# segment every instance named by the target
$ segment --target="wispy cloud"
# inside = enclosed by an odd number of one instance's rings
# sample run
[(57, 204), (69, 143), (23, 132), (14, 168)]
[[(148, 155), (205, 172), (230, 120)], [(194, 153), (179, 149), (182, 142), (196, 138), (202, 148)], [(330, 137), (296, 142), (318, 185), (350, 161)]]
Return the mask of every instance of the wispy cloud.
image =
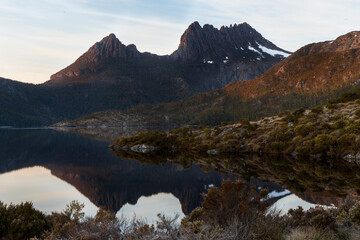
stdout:
[(234, 23), (247, 22), (255, 28), (267, 38), (282, 48), (294, 51), (307, 43), (332, 39), (340, 35), (353, 30), (359, 29), (360, 15), (360, 2), (353, 0), (336, 1), (332, 0), (276, 0), (272, 1), (260, 0), (160, 0), (153, 1), (143, 0), (39, 0), (35, 1), (21, 0), (0, 0), (0, 69), (0, 76), (33, 82), (42, 82), (48, 79), (50, 75), (71, 63), (93, 44), (112, 32), (116, 34), (122, 42), (126, 44), (135, 43), (140, 51), (147, 51), (162, 54), (168, 54), (175, 50), (179, 42), (179, 38), (187, 26), (192, 22), (196, 20), (203, 24), (210, 23), (217, 27)]

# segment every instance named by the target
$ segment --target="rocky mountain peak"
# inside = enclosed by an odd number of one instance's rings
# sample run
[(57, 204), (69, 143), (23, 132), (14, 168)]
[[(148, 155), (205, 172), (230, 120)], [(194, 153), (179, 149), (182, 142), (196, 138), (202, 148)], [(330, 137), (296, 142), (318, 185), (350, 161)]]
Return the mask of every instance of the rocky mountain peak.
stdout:
[(114, 35), (116, 34), (111, 33), (100, 41), (96, 43), (85, 53), (81, 56), (72, 64), (66, 68), (55, 74), (50, 77), (50, 81), (55, 80), (61, 82), (66, 78), (75, 77), (97, 71), (97, 65), (112, 59), (123, 59), (134, 58), (140, 54), (135, 45), (131, 44), (127, 46), (121, 43), (121, 41)]
[(227, 63), (232, 60), (237, 60), (241, 59), (248, 60), (259, 60), (273, 57), (281, 59), (289, 55), (289, 52), (279, 48), (275, 45), (266, 39), (246, 22), (241, 24), (236, 24), (228, 26), (222, 26), (219, 30), (212, 25), (206, 24), (202, 27), (198, 22), (193, 22), (187, 29), (181, 37), (180, 43), (178, 48), (171, 56), (172, 58), (187, 61), (217, 63)]
[(121, 43), (116, 37), (112, 32), (110, 35), (104, 38), (99, 42), (92, 46), (87, 53), (94, 61), (97, 61), (103, 58), (121, 57), (119, 56), (123, 55), (123, 53), (126, 47), (126, 46)]

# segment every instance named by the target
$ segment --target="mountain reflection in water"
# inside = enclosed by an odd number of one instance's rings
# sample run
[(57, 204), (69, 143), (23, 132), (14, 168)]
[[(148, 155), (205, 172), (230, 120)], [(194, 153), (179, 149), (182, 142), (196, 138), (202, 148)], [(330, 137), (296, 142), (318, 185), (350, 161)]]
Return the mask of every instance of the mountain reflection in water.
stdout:
[[(12, 171), (36, 166), (40, 166), (50, 171), (52, 175), (73, 186), (96, 206), (103, 206), (117, 213), (125, 204), (135, 205), (142, 196), (146, 197), (160, 193), (170, 193), (180, 201), (183, 213), (187, 214), (201, 204), (202, 197), (201, 193), (210, 185), (218, 186), (228, 176), (212, 171), (205, 173), (198, 167), (194, 165), (186, 170), (179, 166), (168, 163), (159, 165), (145, 164), (132, 160), (120, 159), (108, 149), (108, 143), (91, 139), (68, 133), (63, 133), (50, 130), (0, 130), (0, 148), (4, 150), (0, 152), (0, 173), (4, 175)], [(16, 202), (31, 200), (24, 198)], [(5, 181), (0, 187), (5, 189)], [(75, 193), (72, 199), (76, 199), (77, 195)], [(53, 209), (59, 211), (64, 207)], [(1, 195), (0, 200), (5, 199)], [(44, 199), (52, 197), (44, 196)], [(54, 184), (55, 190), (58, 185)], [(27, 181), (21, 183), (26, 185)]]
[[(64, 133), (51, 130), (8, 130), (2, 129), (0, 135), (0, 201), (17, 203), (30, 200), (34, 201), (35, 206), (46, 211), (61, 211), (65, 204), (75, 199), (86, 204), (86, 213), (92, 215), (100, 205), (113, 211), (130, 215), (133, 210), (137, 216), (141, 216), (141, 211), (146, 213), (152, 205), (152, 210), (170, 214), (181, 211), (186, 215), (201, 204), (202, 198), (201, 193), (211, 186), (219, 186), (223, 179), (236, 176), (258, 187), (268, 187), (271, 193), (282, 192), (285, 188), (296, 194), (300, 198), (310, 203), (326, 205), (337, 204), (342, 197), (349, 193), (359, 192), (360, 183), (357, 168), (345, 163), (313, 161), (301, 159), (280, 158), (225, 156), (210, 157), (198, 156), (173, 156), (155, 155), (147, 156), (118, 153), (118, 157), (108, 149), (108, 142), (95, 140), (70, 133)], [(37, 178), (46, 171), (53, 177), (41, 180), (46, 186), (47, 191), (33, 191), (35, 183), (31, 178)], [(20, 181), (20, 176), (15, 175), (21, 171), (29, 171), (29, 167), (38, 172), (28, 180)], [(2, 181), (3, 177), (9, 176), (13, 177)], [(283, 197), (275, 195), (274, 201)]]

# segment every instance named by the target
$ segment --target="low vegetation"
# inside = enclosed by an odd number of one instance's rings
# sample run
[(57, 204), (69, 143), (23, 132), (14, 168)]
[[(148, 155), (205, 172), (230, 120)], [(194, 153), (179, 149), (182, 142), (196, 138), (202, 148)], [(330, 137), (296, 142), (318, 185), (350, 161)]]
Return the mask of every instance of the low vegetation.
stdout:
[(358, 92), (345, 93), (337, 99), (331, 101), (325, 106), (319, 106), (308, 110), (302, 109), (295, 110), (291, 112), (283, 112), (276, 116), (271, 117), (267, 117), (257, 121), (251, 121), (244, 119), (232, 124), (224, 123), (216, 127), (204, 127), (200, 126), (196, 129), (188, 127), (184, 127), (173, 130), (167, 133), (163, 132), (143, 132), (135, 136), (119, 138), (113, 145), (113, 149), (131, 149), (132, 146), (144, 144), (154, 147), (154, 149), (177, 152), (200, 153), (208, 154), (221, 153), (277, 153), (297, 155), (306, 155), (317, 158), (324, 156), (333, 157), (341, 157), (351, 161), (360, 161), (360, 101)]
[(283, 215), (275, 211), (269, 212), (263, 199), (268, 195), (266, 190), (259, 191), (241, 181), (233, 182), (225, 180), (220, 188), (216, 187), (212, 188), (203, 196), (204, 200), (201, 206), (195, 210), (178, 224), (177, 217), (171, 218), (159, 214), (157, 223), (149, 224), (142, 220), (117, 218), (115, 214), (100, 207), (95, 217), (85, 217), (83, 210), (84, 205), (73, 200), (62, 213), (44, 214), (34, 208), (31, 203), (27, 203), (16, 205), (7, 205), (0, 203), (1, 220), (0, 235), (2, 239), (130, 239), (358, 239), (359, 235), (360, 213), (360, 202), (358, 198), (350, 196), (337, 208), (325, 209), (317, 206), (305, 212), (301, 207), (289, 211), (287, 214)]

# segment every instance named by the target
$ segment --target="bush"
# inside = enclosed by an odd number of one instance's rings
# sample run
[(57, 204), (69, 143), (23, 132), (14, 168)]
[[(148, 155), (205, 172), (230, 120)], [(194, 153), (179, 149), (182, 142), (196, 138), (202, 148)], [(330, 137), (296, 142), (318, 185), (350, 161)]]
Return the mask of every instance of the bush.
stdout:
[(0, 238), (19, 239), (28, 239), (34, 237), (39, 237), (41, 233), (47, 229), (47, 224), (46, 219), (44, 214), (34, 208), (32, 203), (28, 202), (22, 203), (17, 205), (9, 204), (11, 205), (6, 205), (0, 201)]
[(312, 149), (308, 146), (299, 146), (297, 147), (296, 147), (295, 151), (297, 155), (304, 156), (310, 155), (312, 153)]
[(265, 209), (265, 205), (260, 201), (261, 196), (257, 193), (255, 189), (248, 187), (245, 182), (239, 180), (234, 182), (228, 179), (222, 183), (221, 188), (214, 187), (209, 190), (208, 193), (203, 195), (202, 211), (201, 214), (198, 214), (198, 220), (202, 220), (206, 222), (218, 224), (221, 226), (225, 226), (230, 225), (231, 221), (234, 221), (233, 217), (236, 216), (240, 219), (244, 219), (245, 218), (254, 211), (262, 211)]
[(305, 125), (298, 125), (294, 130), (295, 132), (303, 137), (305, 137), (310, 133), (315, 131), (315, 127), (309, 124)]
[(324, 154), (335, 148), (337, 144), (337, 140), (336, 137), (326, 134), (321, 134), (317, 136), (314, 141), (315, 142), (314, 147), (315, 152), (317, 153)]
[(355, 139), (356, 141), (356, 135), (354, 134), (345, 134), (338, 138), (337, 142), (339, 147), (341, 151), (347, 150), (351, 150), (354, 145), (356, 144)]
[(350, 220), (353, 222), (359, 225), (360, 225), (360, 201), (358, 201), (350, 208), (349, 212), (350, 218)]
[(311, 109), (311, 111), (312, 113), (319, 114), (323, 112), (323, 107), (322, 106), (318, 106)]

